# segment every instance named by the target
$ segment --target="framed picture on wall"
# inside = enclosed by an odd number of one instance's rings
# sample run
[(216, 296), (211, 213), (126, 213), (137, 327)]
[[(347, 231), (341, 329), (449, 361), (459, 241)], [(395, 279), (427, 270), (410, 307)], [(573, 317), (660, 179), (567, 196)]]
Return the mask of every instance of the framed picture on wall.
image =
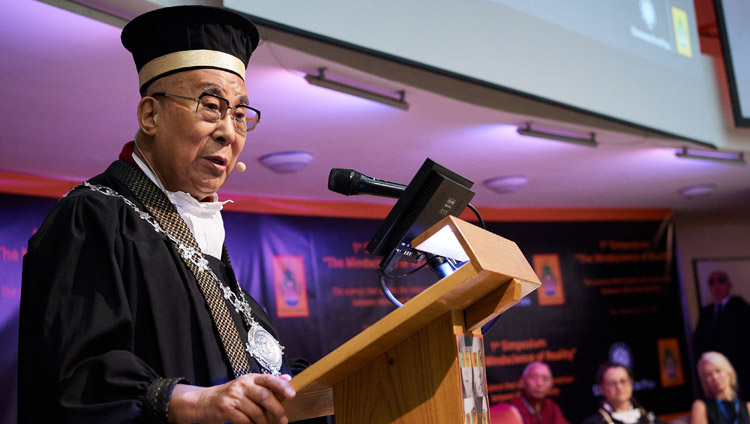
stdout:
[(709, 285), (709, 277), (716, 272), (721, 272), (725, 273), (731, 283), (731, 290), (730, 295), (735, 295), (740, 296), (750, 302), (750, 257), (730, 257), (728, 258), (697, 258), (693, 260), (693, 265), (699, 303), (701, 307), (712, 304), (714, 300)]

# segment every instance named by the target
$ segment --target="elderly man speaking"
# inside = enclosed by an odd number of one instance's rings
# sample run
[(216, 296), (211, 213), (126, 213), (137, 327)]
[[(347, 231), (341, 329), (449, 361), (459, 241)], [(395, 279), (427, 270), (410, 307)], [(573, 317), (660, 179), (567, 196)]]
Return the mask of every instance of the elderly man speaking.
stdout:
[(146, 422), (203, 423), (259, 423), (287, 421), (281, 402), (296, 395), (289, 383), (291, 370), (264, 309), (239, 287), (225, 248), (221, 206), (216, 194), (234, 168), (247, 136), (260, 121), (260, 112), (250, 106), (244, 79), (247, 63), (260, 38), (254, 25), (242, 16), (219, 8), (183, 6), (156, 10), (135, 18), (122, 31), (123, 44), (133, 55), (139, 75), (141, 99), (136, 110), (139, 126), (135, 140), (125, 145), (119, 159), (102, 174), (87, 181), (59, 201), (31, 241), (24, 263), (21, 303), (19, 355), (19, 423), (97, 423)]

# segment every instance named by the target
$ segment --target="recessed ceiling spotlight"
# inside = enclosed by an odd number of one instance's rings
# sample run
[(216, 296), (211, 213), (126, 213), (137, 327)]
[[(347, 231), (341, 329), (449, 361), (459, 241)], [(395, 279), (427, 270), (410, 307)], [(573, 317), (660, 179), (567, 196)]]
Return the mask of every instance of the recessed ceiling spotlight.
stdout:
[(501, 176), (489, 179), (484, 181), (484, 185), (490, 189), (498, 193), (511, 193), (518, 190), (527, 184), (528, 178), (522, 175), (512, 175), (508, 176)]
[(692, 198), (704, 196), (708, 196), (716, 190), (716, 186), (712, 184), (698, 184), (681, 188), (678, 192), (681, 196), (688, 198)]
[(293, 173), (299, 171), (312, 161), (314, 157), (311, 153), (302, 151), (286, 151), (282, 152), (277, 152), (268, 154), (263, 156), (258, 159), (261, 164), (275, 172), (280, 173)]

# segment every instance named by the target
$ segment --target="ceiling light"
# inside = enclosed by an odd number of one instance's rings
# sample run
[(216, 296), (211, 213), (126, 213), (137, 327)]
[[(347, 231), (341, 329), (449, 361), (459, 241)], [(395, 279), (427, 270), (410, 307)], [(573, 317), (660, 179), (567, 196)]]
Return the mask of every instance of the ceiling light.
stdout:
[(265, 155), (258, 159), (261, 164), (275, 172), (280, 173), (293, 173), (299, 171), (315, 158), (311, 153), (302, 151), (286, 151), (284, 152), (278, 152)]
[(317, 76), (308, 74), (304, 77), (307, 82), (313, 85), (325, 88), (377, 102), (408, 111), (409, 104), (404, 101), (405, 95), (405, 91), (398, 91), (399, 98), (390, 97), (377, 93), (350, 85), (328, 79), (325, 76), (325, 68), (319, 68)]
[(588, 138), (578, 137), (537, 130), (531, 129), (531, 124), (527, 124), (526, 127), (517, 129), (517, 133), (524, 136), (528, 136), (572, 143), (592, 147), (597, 147), (598, 143), (595, 139), (595, 134), (592, 132)]
[(681, 188), (678, 192), (681, 196), (688, 198), (700, 197), (709, 195), (715, 191), (716, 186), (712, 184), (698, 184)]
[(745, 165), (744, 152), (730, 152), (710, 151), (691, 149), (684, 147), (676, 151), (676, 156), (682, 158), (698, 159), (722, 162), (740, 165)]
[(501, 176), (489, 179), (484, 182), (485, 186), (498, 193), (511, 193), (518, 190), (527, 184), (528, 178), (522, 175), (512, 175), (510, 176)]

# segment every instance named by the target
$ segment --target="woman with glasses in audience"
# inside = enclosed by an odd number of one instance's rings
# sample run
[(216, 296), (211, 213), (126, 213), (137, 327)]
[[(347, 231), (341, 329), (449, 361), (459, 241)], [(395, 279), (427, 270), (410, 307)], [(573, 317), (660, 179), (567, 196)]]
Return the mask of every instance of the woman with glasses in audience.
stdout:
[(748, 414), (750, 404), (739, 399), (737, 395), (737, 375), (732, 365), (726, 357), (720, 353), (711, 351), (703, 353), (698, 363), (698, 372), (705, 398), (694, 401), (691, 412), (691, 424), (750, 424), (750, 418)]
[(647, 412), (643, 407), (633, 396), (633, 378), (630, 370), (622, 365), (615, 363), (604, 363), (599, 369), (595, 378), (603, 398), (599, 410), (585, 420), (583, 424), (665, 424), (652, 412)]

